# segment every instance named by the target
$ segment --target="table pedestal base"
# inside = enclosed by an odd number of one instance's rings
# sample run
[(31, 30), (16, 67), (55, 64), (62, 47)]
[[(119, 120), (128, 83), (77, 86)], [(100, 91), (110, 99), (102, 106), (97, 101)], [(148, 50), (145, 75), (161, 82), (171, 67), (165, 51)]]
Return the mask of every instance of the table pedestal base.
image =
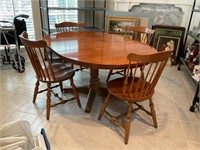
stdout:
[[(77, 87), (77, 91), (80, 93), (80, 92), (87, 93), (88, 93), (87, 102), (85, 110), (86, 113), (90, 113), (92, 108), (93, 103), (98, 93), (98, 95), (106, 96), (107, 94), (108, 93), (106, 88), (104, 87), (100, 87), (99, 70), (100, 69), (90, 69), (90, 85), (88, 86)], [(65, 88), (64, 91), (68, 91), (72, 89), (70, 88)]]

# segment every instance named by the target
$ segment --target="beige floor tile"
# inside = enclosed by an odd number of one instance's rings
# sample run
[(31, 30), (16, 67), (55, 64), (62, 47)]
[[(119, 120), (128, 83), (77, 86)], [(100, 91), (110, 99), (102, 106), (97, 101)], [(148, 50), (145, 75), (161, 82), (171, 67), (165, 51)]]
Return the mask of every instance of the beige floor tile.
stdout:
[(157, 137), (166, 138), (168, 138), (176, 140), (186, 140), (186, 138), (184, 134), (184, 130), (182, 128), (182, 123), (181, 125), (180, 121), (168, 120), (163, 121), (165, 122), (160, 123), (156, 131), (154, 132)]
[(29, 100), (18, 108), (19, 111), (29, 113), (38, 115), (42, 114), (42, 113), (46, 108), (46, 99), (41, 99), (37, 98), (37, 102), (34, 104), (32, 101), (32, 96)]
[(178, 140), (169, 138), (163, 138), (157, 137), (155, 138), (156, 140), (156, 146), (155, 150), (190, 150), (188, 146), (187, 141), (182, 140)]
[(182, 86), (187, 85), (185, 81), (184, 81), (180, 75), (179, 71), (177, 71), (172, 68), (168, 68), (169, 70), (165, 72), (165, 79), (166, 79), (169, 86)]
[(155, 94), (153, 96), (153, 102), (156, 103), (161, 104), (172, 105), (170, 106), (174, 105), (173, 100), (173, 98), (169, 87), (167, 86), (157, 86), (155, 90)]
[[(196, 113), (191, 113), (189, 109), (191, 105), (195, 91), (195, 86), (191, 79), (188, 76), (184, 69), (177, 71), (177, 66), (172, 66), (168, 63), (162, 76), (159, 81), (154, 94), (153, 99), (157, 116), (158, 124), (158, 128), (154, 129), (151, 117), (143, 112), (139, 111), (132, 115), (131, 127), (128, 146), (124, 144), (124, 130), (120, 128), (104, 116), (102, 117), (101, 122), (97, 120), (101, 105), (105, 98), (100, 95), (97, 95), (90, 113), (85, 113), (85, 108), (87, 104), (87, 93), (79, 93), (82, 106), (82, 108), (78, 108), (76, 101), (69, 102), (69, 103), (51, 108), (51, 113), (49, 122), (46, 119), (46, 91), (38, 95), (35, 105), (32, 102), (33, 93), (35, 85), (35, 74), (29, 61), (26, 61), (26, 69), (24, 73), (19, 73), (10, 67), (0, 69), (0, 124), (18, 119), (24, 119), (29, 121), (31, 125), (33, 136), (35, 136), (40, 133), (41, 128), (45, 128), (52, 150), (63, 150), (67, 149), (72, 150), (89, 150), (93, 149), (102, 150), (130, 150), (128, 149), (137, 150), (197, 150), (200, 146), (200, 119)], [(76, 72), (74, 79), (75, 84), (78, 86), (88, 85), (90, 76), (89, 69), (83, 69), (85, 70)], [(126, 110), (127, 106), (124, 102), (117, 100), (112, 96), (108, 109), (112, 113), (117, 114)], [(102, 86), (106, 87), (105, 81), (109, 70), (100, 70), (100, 75), (99, 75)], [(63, 83), (65, 87), (69, 87), (69, 80)], [(146, 107), (148, 107), (148, 102), (141, 103)], [(41, 89), (47, 86), (41, 82)], [(116, 75), (111, 77), (111, 79), (118, 77), (121, 75)], [(64, 93), (64, 97), (68, 97), (71, 94), (65, 95)], [(52, 101), (54, 102), (54, 96), (52, 96)]]
[(12, 115), (14, 111), (10, 110), (9, 110), (2, 105), (0, 103), (0, 124), (6, 123), (5, 122), (5, 120), (9, 118), (11, 115), (11, 113)]
[(4, 120), (4, 123), (11, 122), (16, 120), (20, 120), (18, 119), (22, 120), (26, 120), (31, 124), (36, 120), (38, 116), (33, 114), (26, 113), (17, 111), (12, 112), (9, 116), (9, 117)]
[(181, 122), (181, 125), (182, 123), (184, 133), (188, 141), (192, 142), (196, 142), (200, 143), (200, 137), (199, 139), (200, 131), (200, 126), (199, 122), (198, 124), (196, 124), (192, 122)]
[(184, 106), (189, 107), (192, 103), (192, 99), (193, 101), (194, 94), (190, 93), (189, 88), (186, 86), (180, 86), (178, 87), (170, 87), (171, 92), (173, 97), (174, 104), (178, 106)]
[(200, 146), (200, 143), (188, 142), (189, 148), (189, 150), (199, 150)]
[[(62, 105), (59, 105), (55, 107), (51, 107), (50, 113), (50, 117), (52, 117), (54, 115), (59, 115), (64, 117), (69, 115), (74, 108), (74, 106), (76, 102), (74, 101), (70, 102), (69, 102)], [(44, 116), (46, 116), (46, 109), (45, 109), (42, 114)]]
[(180, 120), (183, 121), (190, 123), (193, 123), (200, 124), (200, 116), (197, 115), (197, 113), (190, 112), (189, 109), (191, 107), (176, 107), (176, 109), (178, 113)]
[(155, 103), (155, 108), (157, 116), (158, 123), (159, 122), (164, 122), (168, 120), (175, 120), (175, 121), (179, 120), (179, 118), (178, 114), (176, 110), (176, 107), (174, 105), (170, 105), (162, 104)]

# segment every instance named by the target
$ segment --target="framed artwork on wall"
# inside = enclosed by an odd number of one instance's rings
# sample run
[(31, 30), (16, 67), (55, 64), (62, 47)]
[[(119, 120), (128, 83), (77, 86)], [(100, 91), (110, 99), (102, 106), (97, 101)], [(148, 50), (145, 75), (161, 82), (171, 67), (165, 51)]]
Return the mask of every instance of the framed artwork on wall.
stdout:
[(176, 60), (177, 58), (180, 45), (180, 42), (181, 38), (179, 37), (171, 36), (159, 35), (157, 44), (156, 49), (159, 51), (165, 51), (172, 50), (173, 52), (173, 54), (171, 56), (171, 63), (172, 65), (176, 65), (177, 60)]
[(155, 25), (151, 28), (155, 29), (155, 32), (151, 45), (159, 51), (160, 49), (161, 51), (161, 47), (159, 47), (161, 41), (162, 42), (163, 40), (167, 40), (168, 37), (170, 40), (170, 36), (175, 43), (173, 44), (178, 44), (177, 47), (174, 48), (174, 51), (172, 57), (174, 59), (170, 59), (173, 61), (172, 64), (172, 65), (176, 65), (179, 61), (181, 53), (182, 53), (184, 48), (183, 47), (183, 41), (185, 33), (185, 28), (183, 27), (171, 26)]
[(125, 27), (126, 25), (137, 26), (139, 25), (139, 18), (135, 17), (118, 16), (117, 16), (107, 16), (106, 19), (106, 31), (107, 33), (116, 34), (125, 34)]

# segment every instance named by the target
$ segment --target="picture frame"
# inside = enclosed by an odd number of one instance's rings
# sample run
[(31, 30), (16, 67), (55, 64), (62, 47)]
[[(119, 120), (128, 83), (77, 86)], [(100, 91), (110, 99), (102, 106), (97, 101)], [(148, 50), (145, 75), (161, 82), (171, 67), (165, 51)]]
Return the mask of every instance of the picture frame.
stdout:
[(157, 49), (157, 47), (159, 40), (159, 36), (164, 36), (179, 37), (180, 39), (179, 43), (179, 47), (177, 48), (175, 52), (173, 52), (173, 57), (172, 55), (174, 62), (173, 61), (172, 65), (176, 65), (179, 62), (181, 54), (183, 53), (184, 45), (183, 41), (185, 34), (185, 27), (171, 26), (159, 25), (156, 25), (152, 26), (152, 29), (156, 30), (155, 31), (151, 45), (155, 48)]
[(156, 48), (158, 39), (159, 36), (162, 35), (172, 36), (181, 37), (182, 42), (184, 37), (185, 32), (185, 28), (183, 27), (167, 26), (159, 25), (155, 25), (152, 27), (155, 31), (155, 33), (153, 38), (153, 42), (152, 46), (155, 48)]
[(135, 17), (118, 16), (107, 16), (106, 19), (106, 29), (105, 29), (107, 33), (114, 34), (125, 34), (125, 26), (128, 25), (135, 26), (139, 26), (139, 18)]
[(171, 56), (171, 65), (176, 65), (177, 61), (177, 58), (179, 50), (180, 45), (181, 37), (172, 36), (160, 35), (159, 34), (158, 41), (156, 47), (157, 50), (160, 51), (165, 51), (172, 50), (173, 52), (173, 54)]

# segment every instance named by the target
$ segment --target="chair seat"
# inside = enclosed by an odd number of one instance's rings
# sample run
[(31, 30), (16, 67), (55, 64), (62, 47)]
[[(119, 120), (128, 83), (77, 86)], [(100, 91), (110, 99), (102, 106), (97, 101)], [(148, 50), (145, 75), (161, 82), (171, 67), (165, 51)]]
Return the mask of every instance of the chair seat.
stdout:
[[(65, 64), (61, 63), (53, 63), (52, 66), (53, 71), (54, 69), (55, 78), (54, 80), (52, 75), (50, 75), (50, 79), (51, 83), (62, 81), (69, 79), (73, 77), (75, 73), (75, 70), (73, 68), (69, 67), (68, 68)], [(49, 82), (49, 79), (46, 78), (46, 80), (44, 79), (37, 79), (40, 80), (41, 82), (45, 82), (45, 83)], [(48, 77), (47, 75), (44, 76)], [(50, 69), (49, 67), (48, 69)]]
[[(154, 93), (154, 89), (151, 93), (147, 94), (140, 94), (139, 96), (139, 94), (132, 92), (131, 97), (130, 96), (129, 90), (130, 88), (130, 84), (132, 79), (130, 76), (128, 79), (129, 81), (128, 82), (127, 89), (124, 95), (123, 93), (123, 89), (125, 77), (120, 77), (122, 78), (119, 78), (112, 80), (108, 82), (107, 87), (108, 91), (113, 95), (123, 100), (125, 100), (135, 102), (143, 101), (150, 98)], [(133, 85), (133, 90), (136, 89), (136, 85), (137, 85), (139, 78), (135, 78)], [(147, 82), (145, 82), (145, 84), (146, 86), (151, 85)], [(141, 91), (141, 87), (139, 87), (138, 93)], [(144, 90), (143, 90), (144, 92), (143, 93), (146, 91)], [(144, 95), (146, 96), (141, 96)]]

